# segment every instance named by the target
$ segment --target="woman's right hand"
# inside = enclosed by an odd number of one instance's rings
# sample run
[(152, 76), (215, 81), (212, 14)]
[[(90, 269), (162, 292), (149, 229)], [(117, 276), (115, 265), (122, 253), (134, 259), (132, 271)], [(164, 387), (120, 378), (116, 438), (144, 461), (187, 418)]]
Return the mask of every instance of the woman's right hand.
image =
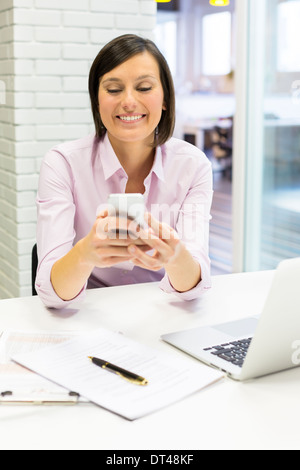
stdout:
[(108, 211), (102, 211), (98, 216), (89, 234), (78, 243), (81, 255), (81, 261), (89, 266), (93, 269), (94, 267), (103, 268), (110, 267), (126, 261), (130, 261), (133, 257), (128, 251), (128, 246), (133, 244), (138, 245), (141, 250), (148, 252), (151, 248), (140, 240), (138, 235), (139, 229), (137, 225), (134, 221), (128, 219), (109, 216)]
[[(132, 221), (127, 219), (114, 217), (109, 217), (108, 211), (103, 211), (97, 218), (89, 234), (83, 238), (62, 258), (57, 261), (53, 266), (51, 272), (51, 282), (55, 291), (60, 298), (66, 301), (73, 299), (78, 295), (87, 281), (95, 267), (102, 268), (110, 267), (122, 262), (129, 261), (134, 257), (128, 250), (128, 246), (135, 244), (143, 251), (149, 251), (151, 248), (143, 243), (139, 237), (139, 227)], [(143, 230), (143, 236), (145, 239), (145, 233)], [(122, 229), (124, 232), (117, 232)]]

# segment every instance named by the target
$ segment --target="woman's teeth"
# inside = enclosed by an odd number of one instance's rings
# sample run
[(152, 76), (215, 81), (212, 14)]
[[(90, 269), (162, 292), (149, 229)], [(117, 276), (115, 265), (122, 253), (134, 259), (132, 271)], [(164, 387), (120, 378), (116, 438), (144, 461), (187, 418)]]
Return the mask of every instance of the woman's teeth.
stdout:
[(123, 121), (127, 121), (127, 122), (131, 121), (135, 121), (139, 120), (144, 116), (142, 115), (137, 115), (135, 116), (119, 116), (119, 118)]

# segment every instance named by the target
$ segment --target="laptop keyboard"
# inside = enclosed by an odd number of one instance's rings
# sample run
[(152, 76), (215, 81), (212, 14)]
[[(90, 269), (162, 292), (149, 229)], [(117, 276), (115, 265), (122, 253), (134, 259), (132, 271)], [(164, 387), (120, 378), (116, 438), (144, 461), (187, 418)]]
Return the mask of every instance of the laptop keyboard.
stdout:
[(220, 358), (237, 366), (242, 367), (244, 362), (250, 345), (253, 338), (248, 338), (242, 340), (236, 341), (229, 343), (219, 345), (204, 349), (204, 351), (210, 351), (212, 355), (217, 356)]

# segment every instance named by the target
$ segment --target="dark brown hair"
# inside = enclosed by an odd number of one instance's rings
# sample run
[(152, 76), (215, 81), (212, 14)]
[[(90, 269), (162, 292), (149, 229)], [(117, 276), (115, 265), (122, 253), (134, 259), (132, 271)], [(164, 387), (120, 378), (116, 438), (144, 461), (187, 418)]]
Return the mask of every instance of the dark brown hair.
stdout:
[(103, 47), (95, 59), (90, 70), (89, 81), (89, 91), (93, 116), (96, 130), (96, 134), (99, 138), (103, 138), (106, 133), (106, 130), (101, 120), (99, 109), (98, 94), (100, 81), (103, 76), (135, 55), (148, 51), (156, 60), (159, 66), (160, 72), (160, 78), (163, 88), (166, 110), (162, 112), (162, 116), (158, 128), (158, 134), (154, 142), (153, 146), (163, 145), (172, 136), (175, 124), (175, 94), (172, 76), (166, 60), (155, 44), (150, 40), (131, 34), (127, 34), (116, 38)]

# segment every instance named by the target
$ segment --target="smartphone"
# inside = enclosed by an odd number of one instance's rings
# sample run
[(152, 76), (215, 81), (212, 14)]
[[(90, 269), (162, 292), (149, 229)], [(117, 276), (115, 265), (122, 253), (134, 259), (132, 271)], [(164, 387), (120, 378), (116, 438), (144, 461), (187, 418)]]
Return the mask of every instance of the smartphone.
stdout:
[(108, 198), (108, 209), (110, 215), (114, 215), (120, 217), (124, 217), (134, 221), (141, 227), (145, 226), (144, 216), (145, 210), (144, 196), (139, 193), (129, 193), (127, 194), (111, 194)]

